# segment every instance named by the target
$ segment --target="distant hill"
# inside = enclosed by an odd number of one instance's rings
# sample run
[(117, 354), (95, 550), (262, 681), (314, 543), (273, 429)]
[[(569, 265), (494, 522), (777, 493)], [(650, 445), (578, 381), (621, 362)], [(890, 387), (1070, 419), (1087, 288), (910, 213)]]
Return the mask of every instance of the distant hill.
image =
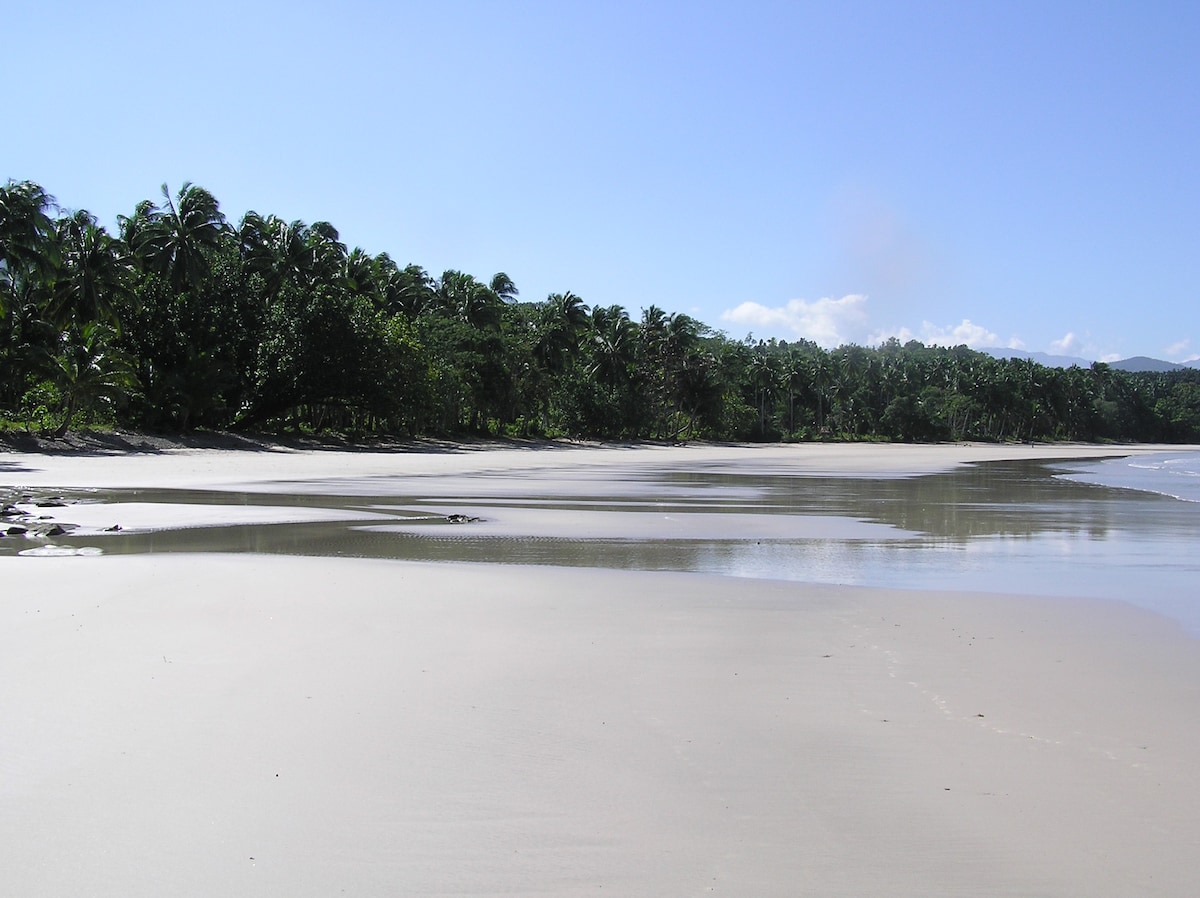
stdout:
[(1117, 370), (1136, 372), (1165, 372), (1183, 369), (1189, 366), (1151, 358), (1143, 356), (1138, 356), (1110, 363), (1110, 367)]
[[(1066, 368), (1071, 366), (1090, 367), (1094, 361), (1078, 357), (1052, 355), (1042, 352), (1031, 352), (1002, 348), (984, 348), (979, 350), (996, 358), (1017, 358), (1026, 359), (1045, 366)], [(1197, 366), (1180, 364), (1143, 356), (1137, 356), (1108, 363), (1112, 369), (1130, 372), (1167, 372)]]
[(1014, 349), (998, 348), (981, 348), (980, 351), (1000, 359), (1015, 358), (1026, 359), (1047, 367), (1060, 367), (1067, 368), (1073, 366), (1090, 367), (1092, 360), (1076, 357), (1051, 355), (1043, 352), (1028, 352)]

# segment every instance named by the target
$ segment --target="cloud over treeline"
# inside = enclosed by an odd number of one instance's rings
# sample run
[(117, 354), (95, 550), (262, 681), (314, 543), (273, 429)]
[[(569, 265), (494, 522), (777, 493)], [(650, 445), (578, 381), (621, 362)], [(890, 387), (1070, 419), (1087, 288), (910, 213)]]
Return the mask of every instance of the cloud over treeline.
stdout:
[(810, 340), (824, 347), (832, 347), (854, 341), (855, 335), (864, 331), (868, 320), (866, 310), (867, 296), (859, 294), (849, 294), (838, 299), (824, 298), (813, 301), (794, 299), (779, 307), (770, 307), (754, 302), (746, 302), (721, 314), (722, 320), (737, 324), (766, 329), (773, 333), (787, 333), (799, 338)]
[(1005, 340), (996, 333), (965, 318), (960, 323), (942, 326), (925, 320), (916, 331), (908, 327), (886, 328), (872, 325), (868, 307), (868, 297), (863, 294), (849, 294), (839, 298), (823, 298), (816, 300), (793, 299), (781, 306), (770, 307), (754, 302), (745, 302), (721, 314), (722, 321), (762, 330), (771, 335), (779, 335), (785, 338), (810, 340), (827, 349), (851, 343), (873, 346), (894, 338), (903, 343), (916, 340), (928, 345), (1023, 348), (1021, 341), (1014, 337)]

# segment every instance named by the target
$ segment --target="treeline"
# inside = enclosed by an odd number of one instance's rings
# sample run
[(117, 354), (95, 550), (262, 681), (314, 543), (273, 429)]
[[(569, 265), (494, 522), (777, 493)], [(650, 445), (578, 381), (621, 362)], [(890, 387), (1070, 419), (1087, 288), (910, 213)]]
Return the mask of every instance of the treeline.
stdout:
[(0, 416), (6, 426), (59, 433), (78, 426), (116, 426), (156, 432), (238, 428), (374, 435), (489, 434), (647, 439), (1137, 440), (1200, 441), (1200, 371), (1132, 375), (1106, 367), (1055, 369), (1020, 360), (999, 360), (963, 347), (949, 349), (892, 341), (874, 349), (850, 345), (827, 351), (810, 342), (733, 340), (688, 316), (649, 306), (636, 318), (620, 305), (591, 307), (570, 291), (526, 303), (506, 273), (483, 279), (453, 269), (439, 275), (343, 244), (329, 222), (291, 222), (249, 211), (237, 224), (228, 222), (211, 193), (192, 184), (135, 205), (112, 235), (86, 211), (62, 211), (39, 184), (9, 181), (0, 191)]

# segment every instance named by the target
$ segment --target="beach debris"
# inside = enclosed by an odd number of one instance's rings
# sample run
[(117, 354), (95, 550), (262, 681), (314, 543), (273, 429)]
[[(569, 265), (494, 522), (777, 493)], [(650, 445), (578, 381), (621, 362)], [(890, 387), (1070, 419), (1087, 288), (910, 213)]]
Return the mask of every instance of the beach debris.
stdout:
[(446, 516), (446, 522), (453, 524), (462, 524), (473, 523), (481, 521), (481, 518), (458, 513), (454, 513)]
[(123, 528), (118, 524), (113, 524), (112, 526), (105, 528), (103, 532), (120, 532)]

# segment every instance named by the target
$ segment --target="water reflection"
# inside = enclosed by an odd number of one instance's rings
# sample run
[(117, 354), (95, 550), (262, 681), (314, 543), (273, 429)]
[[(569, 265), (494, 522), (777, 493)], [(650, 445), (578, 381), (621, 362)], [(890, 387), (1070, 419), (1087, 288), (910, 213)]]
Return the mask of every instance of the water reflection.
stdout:
[[(57, 546), (100, 547), (107, 554), (162, 552), (238, 552), (716, 572), (745, 577), (920, 588), (951, 588), (1119, 598), (1153, 606), (1200, 627), (1190, 594), (1200, 568), (1194, 551), (1200, 505), (1163, 496), (1074, 481), (1056, 475), (1080, 466), (1027, 461), (972, 464), (950, 472), (911, 477), (807, 476), (795, 472), (581, 468), (530, 476), (500, 473), (451, 478), (375, 478), (274, 485), (266, 491), (129, 490), (63, 494), (67, 501), (318, 509), (333, 520), (305, 523), (227, 525), (117, 533), (69, 533), (52, 539)], [(602, 537), (572, 535), (565, 522), (582, 520), (610, 522)], [(487, 526), (447, 524), (445, 514), (459, 510), (487, 519)], [(13, 554), (30, 541), (0, 538), (0, 554)], [(676, 536), (655, 522), (689, 523)], [(364, 524), (364, 512), (383, 519)]]

